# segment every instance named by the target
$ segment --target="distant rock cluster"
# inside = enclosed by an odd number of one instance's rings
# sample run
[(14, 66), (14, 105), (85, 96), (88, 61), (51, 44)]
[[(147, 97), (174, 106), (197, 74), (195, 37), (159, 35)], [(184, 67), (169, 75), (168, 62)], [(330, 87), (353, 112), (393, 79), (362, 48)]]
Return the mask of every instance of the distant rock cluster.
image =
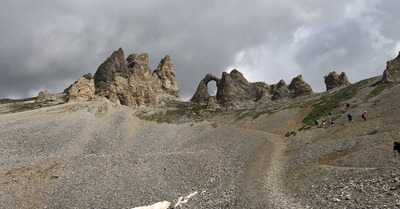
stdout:
[(44, 102), (50, 99), (51, 99), (52, 94), (47, 90), (43, 90), (45, 91), (40, 91), (35, 101), (36, 102)]
[[(67, 102), (77, 102), (88, 101), (92, 99), (97, 95), (106, 97), (113, 103), (125, 105), (133, 107), (144, 107), (153, 106), (168, 100), (180, 99), (179, 92), (176, 80), (171, 57), (167, 55), (161, 60), (156, 70), (152, 72), (148, 60), (148, 54), (131, 54), (125, 59), (123, 50), (120, 48), (109, 57), (98, 68), (94, 76), (90, 73), (86, 74), (72, 85), (65, 90)], [(266, 102), (292, 98), (312, 94), (313, 92), (309, 84), (304, 81), (302, 75), (293, 78), (288, 86), (284, 80), (280, 80), (277, 84), (269, 85), (263, 82), (250, 82), (245, 79), (242, 73), (235, 69), (229, 73), (223, 72), (221, 79), (211, 74), (207, 74), (200, 82), (195, 93), (190, 101), (198, 104), (207, 105), (207, 109), (214, 110), (220, 108), (232, 108), (252, 104), (257, 104)], [(400, 81), (400, 53), (396, 58), (387, 62), (387, 66), (382, 78), (381, 83), (391, 83)], [(323, 78), (328, 91), (340, 87), (349, 85), (350, 83), (344, 71), (340, 75), (333, 71)], [(217, 88), (217, 92), (215, 96), (208, 95), (208, 83), (215, 80)], [(39, 93), (36, 101), (40, 102), (48, 100), (51, 96), (50, 92), (44, 91)]]
[[(207, 74), (205, 78), (201, 80), (196, 91), (196, 92), (190, 101), (199, 104), (206, 104), (209, 109), (214, 109), (219, 106), (226, 107), (235, 107), (248, 104), (252, 104), (287, 98), (292, 98), (303, 95), (307, 95), (313, 93), (310, 85), (306, 83), (300, 75), (293, 79), (289, 86), (282, 79), (277, 85), (269, 85), (263, 82), (250, 82), (245, 79), (242, 73), (235, 69), (228, 73), (224, 72), (221, 79), (211, 74)], [(207, 84), (211, 81), (215, 81), (217, 86), (217, 91), (216, 96), (209, 96)]]
[(121, 48), (116, 51), (103, 63), (99, 67), (94, 75), (89, 74), (85, 75), (71, 86), (67, 91), (67, 102), (76, 102), (87, 101), (93, 98), (95, 94), (101, 96), (108, 98), (113, 103), (125, 105), (133, 107), (142, 107), (153, 106), (163, 101), (170, 99), (178, 99), (180, 98), (171, 58), (167, 55), (161, 61), (156, 70), (152, 72), (148, 60), (148, 54), (130, 54), (125, 60), (123, 51)]

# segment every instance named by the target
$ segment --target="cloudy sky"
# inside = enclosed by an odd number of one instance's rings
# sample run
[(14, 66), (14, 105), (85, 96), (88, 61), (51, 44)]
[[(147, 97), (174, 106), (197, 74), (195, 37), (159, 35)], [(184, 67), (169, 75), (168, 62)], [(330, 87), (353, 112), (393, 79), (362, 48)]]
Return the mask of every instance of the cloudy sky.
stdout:
[(250, 1), (236, 0), (98, 0), (0, 0), (0, 98), (19, 98), (37, 95), (40, 90), (48, 90), (52, 93), (61, 92), (84, 74), (90, 72), (94, 74), (98, 67), (115, 49), (123, 48), (126, 56), (132, 53), (148, 53), (152, 69), (156, 68), (160, 60), (167, 54), (172, 57), (179, 89), (183, 99), (189, 99), (194, 93), (200, 80), (209, 72), (220, 78), (222, 72), (238, 68), (250, 82), (263, 81), (269, 84), (274, 84), (283, 79), (288, 83), (299, 74), (310, 84), (315, 92), (325, 91), (323, 77), (332, 71), (345, 72), (351, 83), (374, 76), (381, 75), (386, 66), (386, 62), (396, 57), (400, 50), (400, 0), (339, 0), (333, 1), (311, 0), (254, 0)]

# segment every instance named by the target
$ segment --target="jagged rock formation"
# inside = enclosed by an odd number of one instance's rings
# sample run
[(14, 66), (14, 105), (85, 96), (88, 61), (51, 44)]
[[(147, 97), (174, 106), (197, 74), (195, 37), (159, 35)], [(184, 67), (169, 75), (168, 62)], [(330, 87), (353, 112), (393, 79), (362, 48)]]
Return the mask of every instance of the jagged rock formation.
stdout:
[(228, 104), (231, 106), (236, 106), (258, 101), (266, 100), (267, 97), (269, 97), (268, 92), (269, 86), (263, 82), (259, 82), (253, 83), (249, 82), (244, 78), (243, 74), (235, 69), (229, 74), (224, 72), (221, 79), (219, 86), (217, 86), (217, 99), (219, 103), (224, 104)]
[[(76, 82), (73, 86), (69, 87), (66, 91), (74, 93), (69, 95), (68, 101), (86, 101), (92, 98), (92, 92), (99, 95), (107, 98), (113, 103), (125, 105), (133, 107), (143, 107), (152, 106), (168, 99), (179, 99), (179, 93), (172, 64), (172, 59), (167, 55), (161, 61), (156, 70), (152, 73), (148, 60), (148, 54), (130, 54), (125, 60), (123, 51), (121, 48), (116, 51), (101, 64), (97, 70), (93, 78), (82, 78)], [(92, 81), (94, 88), (91, 88)]]
[(287, 85), (284, 80), (280, 80), (276, 85), (272, 85), (271, 90), (272, 100), (277, 100), (287, 98), (294, 98), (298, 96), (308, 95), (309, 94), (313, 93), (312, 90), (311, 86), (305, 82), (301, 74), (298, 76), (292, 79), (291, 84)]
[(67, 102), (79, 102), (88, 101), (94, 98), (95, 90), (95, 88), (93, 76), (90, 72), (78, 80), (66, 90), (67, 94), (66, 98)]
[(35, 101), (36, 102), (43, 102), (52, 98), (50, 97), (52, 96), (50, 92), (46, 90), (44, 91), (40, 91)]
[(326, 89), (328, 90), (336, 88), (342, 86), (349, 85), (350, 83), (345, 73), (343, 71), (340, 75), (333, 71), (334, 72), (330, 72), (327, 76), (324, 77), (324, 81), (326, 85)]
[(196, 103), (200, 104), (204, 104), (208, 102), (208, 99), (210, 96), (208, 92), (208, 86), (207, 86), (210, 81), (215, 81), (216, 83), (217, 89), (219, 85), (221, 79), (220, 79), (215, 76), (211, 74), (207, 74), (200, 82), (196, 91), (193, 97), (192, 97), (190, 101)]
[(250, 104), (259, 103), (286, 98), (293, 98), (299, 96), (310, 94), (312, 93), (312, 89), (303, 79), (301, 75), (300, 75), (293, 79), (288, 87), (282, 79), (278, 84), (270, 86), (263, 82), (250, 82), (245, 79), (242, 73), (241, 73), (235, 69), (228, 73), (224, 72), (221, 79), (218, 78), (211, 74), (207, 74), (205, 78), (201, 80), (196, 92), (190, 101), (199, 104), (207, 104), (215, 102), (208, 93), (207, 83), (214, 80), (217, 84), (216, 104), (225, 107), (235, 107)]
[(290, 97), (290, 92), (289, 87), (285, 82), (284, 80), (280, 80), (277, 84), (273, 85), (272, 85), (271, 89), (272, 97), (271, 99), (273, 100), (277, 100), (282, 99), (288, 97)]
[(383, 77), (381, 81), (383, 83), (393, 83), (399, 81), (400, 81), (400, 53), (399, 51), (399, 55), (394, 59), (387, 62), (387, 66), (383, 74)]
[(296, 97), (310, 94), (312, 93), (312, 89), (310, 85), (304, 81), (302, 75), (298, 75), (297, 77), (293, 78), (290, 84), (289, 85), (289, 89), (291, 92), (290, 98), (291, 97), (293, 98)]

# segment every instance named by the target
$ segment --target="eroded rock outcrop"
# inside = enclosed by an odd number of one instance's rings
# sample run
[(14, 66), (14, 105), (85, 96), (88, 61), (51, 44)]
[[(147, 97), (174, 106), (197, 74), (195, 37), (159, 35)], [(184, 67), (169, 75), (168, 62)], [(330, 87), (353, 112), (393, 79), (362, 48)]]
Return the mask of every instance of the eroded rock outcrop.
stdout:
[(295, 97), (306, 95), (313, 93), (312, 90), (311, 86), (307, 83), (304, 80), (302, 76), (303, 75), (298, 75), (297, 77), (293, 78), (290, 84), (289, 85), (289, 89), (291, 92), (291, 93), (290, 97), (294, 98)]
[(215, 76), (211, 74), (207, 74), (200, 82), (194, 95), (190, 100), (192, 102), (199, 104), (205, 104), (207, 103), (210, 96), (208, 92), (208, 86), (207, 86), (210, 81), (215, 81), (218, 89), (219, 84), (221, 79), (220, 79)]
[(79, 79), (72, 85), (66, 90), (67, 94), (66, 98), (67, 102), (79, 102), (88, 101), (94, 98), (95, 93), (95, 89), (93, 75), (89, 73), (83, 76), (83, 77)]
[(288, 85), (286, 84), (284, 80), (280, 80), (277, 84), (273, 85), (272, 86), (271, 90), (272, 96), (271, 100), (277, 100), (290, 97), (291, 96), (291, 92)]
[(148, 60), (148, 54), (130, 54), (125, 60), (123, 51), (121, 48), (111, 54), (104, 63), (102, 63), (99, 67), (94, 76), (94, 84), (96, 94), (106, 97), (113, 103), (125, 105), (133, 107), (143, 107), (152, 106), (169, 99), (179, 99), (179, 92), (172, 63), (172, 59), (168, 55), (163, 59), (161, 61), (156, 70), (152, 73)]
[(217, 88), (217, 99), (220, 104), (231, 104), (232, 106), (241, 105), (248, 103), (252, 103), (258, 101), (266, 100), (269, 96), (269, 86), (263, 82), (259, 82), (253, 83), (249, 82), (244, 78), (243, 74), (235, 69), (228, 73), (224, 72), (218, 87)]
[(326, 89), (328, 90), (336, 88), (341, 86), (345, 86), (350, 84), (346, 75), (343, 71), (340, 75), (333, 71), (334, 72), (330, 72), (327, 76), (324, 77), (324, 81), (326, 85)]
[(36, 102), (44, 102), (50, 99), (51, 99), (52, 94), (48, 91), (46, 90), (44, 91), (40, 91), (35, 101)]
[[(242, 73), (241, 73), (235, 69), (229, 73), (223, 72), (221, 80), (213, 75), (209, 74), (202, 80), (200, 82), (196, 92), (190, 101), (196, 103), (211, 106), (210, 104), (216, 103), (216, 105), (212, 105), (212, 108), (219, 107), (232, 107), (232, 108), (249, 104), (254, 104), (287, 98), (293, 98), (299, 96), (310, 94), (312, 93), (312, 89), (303, 79), (301, 75), (293, 79), (289, 86), (282, 80), (277, 84), (269, 86), (269, 85), (263, 82), (250, 82), (245, 79)], [(217, 85), (217, 93), (215, 99), (208, 94), (208, 89), (207, 84), (212, 80), (216, 81)]]
[(383, 74), (383, 77), (381, 81), (383, 83), (394, 83), (400, 81), (400, 53), (399, 51), (399, 55), (394, 59), (387, 62), (387, 65), (385, 70)]

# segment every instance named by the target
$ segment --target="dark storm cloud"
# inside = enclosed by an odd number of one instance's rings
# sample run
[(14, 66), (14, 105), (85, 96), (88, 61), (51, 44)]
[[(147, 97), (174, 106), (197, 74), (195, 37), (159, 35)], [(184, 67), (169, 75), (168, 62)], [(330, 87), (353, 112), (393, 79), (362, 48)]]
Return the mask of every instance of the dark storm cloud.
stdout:
[(2, 3), (0, 11), (0, 24), (2, 28), (0, 35), (0, 97), (19, 97), (36, 96), (38, 91), (46, 89), (53, 93), (60, 92), (84, 74), (89, 72), (94, 73), (99, 65), (115, 50), (122, 46), (126, 56), (131, 53), (148, 53), (151, 66), (154, 70), (162, 58), (168, 53), (172, 58), (182, 99), (189, 99), (193, 94), (199, 82), (208, 72), (220, 77), (222, 72), (236, 68), (244, 73), (245, 77), (252, 81), (264, 81), (270, 84), (278, 82), (282, 77), (287, 82), (299, 74), (318, 91), (324, 90), (323, 77), (332, 70), (345, 71), (353, 82), (368, 76), (380, 75), (387, 60), (394, 58), (400, 48), (399, 34), (400, 30), (396, 25), (399, 15), (396, 10), (400, 5), (395, 1), (336, 1), (332, 2), (312, 1), (272, 1), (258, 0), (249, 2), (239, 1), (199, 1), (167, 0), (163, 1), (143, 0), (128, 1), (124, 0), (110, 1), (100, 0), (76, 1), (31, 1), (15, 0)]

